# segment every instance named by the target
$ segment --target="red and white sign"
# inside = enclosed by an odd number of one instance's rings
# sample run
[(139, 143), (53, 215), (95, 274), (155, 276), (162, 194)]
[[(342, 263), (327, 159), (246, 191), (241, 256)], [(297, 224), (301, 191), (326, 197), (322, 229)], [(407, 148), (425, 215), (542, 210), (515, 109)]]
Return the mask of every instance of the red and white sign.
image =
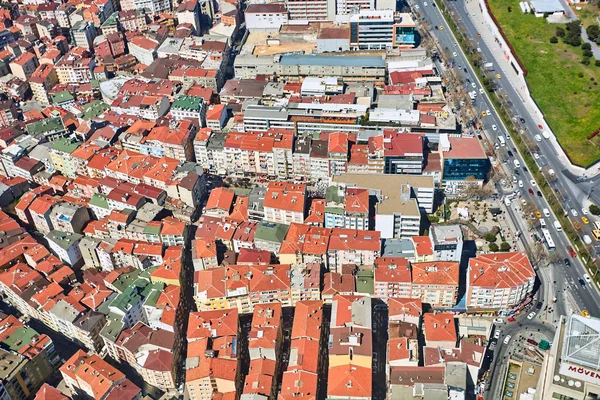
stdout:
[(564, 362), (562, 362), (559, 370), (559, 374), (571, 377), (577, 380), (581, 380), (590, 383), (600, 386), (600, 370), (595, 370), (588, 368)]

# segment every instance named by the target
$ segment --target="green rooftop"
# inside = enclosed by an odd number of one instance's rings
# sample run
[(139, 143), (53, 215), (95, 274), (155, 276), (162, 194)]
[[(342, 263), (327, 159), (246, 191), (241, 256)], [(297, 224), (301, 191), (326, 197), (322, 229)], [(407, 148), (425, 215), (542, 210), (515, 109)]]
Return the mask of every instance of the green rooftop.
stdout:
[(198, 111), (202, 108), (204, 101), (202, 97), (196, 96), (180, 95), (182, 96), (177, 97), (173, 103), (172, 106), (173, 109), (181, 109), (189, 111)]
[(68, 91), (62, 91), (51, 95), (52, 101), (53, 104), (58, 105), (65, 103), (67, 103), (74, 102), (74, 98), (72, 94)]
[(113, 342), (115, 342), (123, 329), (124, 325), (121, 316), (115, 313), (109, 313), (107, 317), (107, 323), (104, 327), (100, 332), (101, 336), (106, 338)]
[(147, 234), (154, 235), (159, 235), (160, 233), (161, 227), (157, 225), (147, 225), (144, 229), (144, 234), (149, 235)]
[(82, 143), (81, 142), (73, 141), (72, 139), (68, 138), (62, 138), (58, 139), (52, 143), (52, 149), (65, 153), (70, 154), (74, 152)]
[(149, 292), (144, 303), (144, 305), (145, 305), (149, 307), (155, 307), (156, 303), (158, 300), (166, 285), (162, 282), (155, 282), (149, 286)]
[(343, 204), (344, 202), (344, 197), (339, 195), (339, 187), (335, 185), (330, 185), (327, 189), (325, 194), (326, 202), (327, 203), (333, 202), (337, 204)]
[(110, 106), (103, 102), (99, 100), (95, 100), (83, 106), (83, 112), (81, 118), (88, 121), (93, 119), (101, 115), (106, 111), (110, 109)]
[(11, 350), (17, 352), (25, 346), (30, 345), (34, 338), (39, 336), (38, 332), (29, 327), (23, 326), (18, 328), (9, 336), (2, 341), (3, 344)]
[(136, 279), (133, 283), (126, 288), (123, 292), (113, 299), (110, 305), (111, 308), (117, 308), (125, 313), (134, 305), (142, 301), (145, 296), (141, 296), (148, 286), (149, 286), (150, 282), (144, 279)]
[(57, 132), (61, 132), (65, 131), (65, 130), (61, 117), (55, 117), (53, 118), (49, 118), (39, 121), (31, 123), (26, 125), (26, 130), (30, 135), (41, 134), (47, 134)]
[(70, 233), (56, 230), (52, 230), (47, 234), (46, 238), (54, 243), (55, 243), (66, 251), (75, 243), (79, 241), (84, 236), (77, 233)]
[(135, 269), (127, 273), (123, 273), (111, 284), (119, 293), (123, 293), (127, 287), (129, 287), (139, 276), (141, 271), (139, 269)]
[(117, 24), (118, 12), (114, 12), (109, 16), (101, 26), (101, 28), (112, 26), (116, 26)]
[(255, 232), (255, 240), (261, 240), (269, 242), (279, 243), (283, 242), (286, 236), (289, 229), (288, 225), (271, 222), (262, 221), (258, 226)]
[(359, 293), (371, 294), (372, 296), (374, 293), (374, 271), (363, 270), (357, 272), (355, 277), (356, 285), (356, 291)]
[(107, 196), (104, 194), (98, 193), (93, 195), (89, 201), (89, 205), (91, 206), (95, 206), (100, 208), (109, 209), (108, 201), (107, 200)]

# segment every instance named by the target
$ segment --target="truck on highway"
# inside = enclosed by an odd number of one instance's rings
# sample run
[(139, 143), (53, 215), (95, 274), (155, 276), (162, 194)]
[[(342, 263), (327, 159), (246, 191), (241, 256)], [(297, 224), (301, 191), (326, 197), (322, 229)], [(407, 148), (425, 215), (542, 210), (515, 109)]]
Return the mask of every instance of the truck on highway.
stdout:
[(494, 66), (492, 62), (488, 62), (483, 64), (483, 67), (485, 71), (492, 71), (494, 70)]
[(500, 146), (505, 146), (506, 142), (504, 137), (502, 136), (498, 136), (498, 141), (500, 144)]

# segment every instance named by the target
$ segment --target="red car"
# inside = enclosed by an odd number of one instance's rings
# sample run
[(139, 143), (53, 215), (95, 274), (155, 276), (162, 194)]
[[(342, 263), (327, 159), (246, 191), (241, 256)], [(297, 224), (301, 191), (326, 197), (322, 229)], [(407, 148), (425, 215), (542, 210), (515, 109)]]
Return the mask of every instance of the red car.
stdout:
[(577, 253), (575, 252), (571, 246), (567, 246), (567, 249), (569, 254), (572, 258), (576, 258), (577, 257)]
[(531, 195), (534, 195), (534, 192), (532, 188), (529, 188), (528, 190)]
[(510, 317), (506, 320), (509, 322), (514, 322), (517, 320), (513, 317)]

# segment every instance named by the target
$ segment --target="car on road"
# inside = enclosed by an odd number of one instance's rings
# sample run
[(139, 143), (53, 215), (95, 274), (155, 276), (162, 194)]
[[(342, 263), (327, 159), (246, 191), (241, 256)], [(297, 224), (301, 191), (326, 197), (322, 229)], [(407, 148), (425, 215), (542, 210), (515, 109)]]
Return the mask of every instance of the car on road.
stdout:
[(527, 317), (528, 320), (532, 320), (536, 315), (536, 313), (534, 312), (532, 312), (528, 314)]
[(582, 239), (585, 244), (590, 245), (592, 244), (592, 240), (589, 235), (584, 235)]
[(585, 287), (585, 280), (584, 280), (580, 278), (578, 281), (579, 281), (580, 286)]
[(530, 180), (530, 184), (533, 188), (534, 186), (535, 188), (536, 184), (535, 180)]
[(541, 135), (537, 134), (536, 134), (534, 138), (535, 138), (536, 141), (541, 142), (542, 140), (542, 139)]
[(567, 246), (567, 250), (569, 254), (572, 258), (576, 258), (577, 257), (577, 253), (575, 252), (571, 246)]
[(578, 217), (579, 214), (578, 213), (575, 209), (571, 209), (570, 211), (573, 217)]
[(589, 213), (588, 209), (586, 208), (582, 208), (582, 214), (584, 215), (588, 215)]
[(538, 219), (542, 217), (542, 215), (537, 209), (535, 212), (536, 219), (537, 217)]
[(499, 79), (501, 79), (501, 75), (500, 74), (496, 74), (496, 78)]
[(484, 89), (482, 88), (479, 89), (480, 94), (484, 94)]
[(508, 150), (507, 153), (509, 157), (513, 157), (514, 155), (512, 151)]
[[(444, 27), (443, 26), (439, 26), (440, 31), (441, 30), (444, 30)], [(435, 7), (435, 3), (431, 3), (434, 5)]]
[(536, 158), (536, 160), (540, 158), (539, 154), (536, 152), (534, 153), (533, 154), (535, 160)]
[(482, 111), (481, 114), (482, 116), (486, 116), (486, 114), (487, 116), (486, 111)]
[(534, 192), (532, 188), (529, 188), (528, 190), (531, 195), (534, 195)]
[(550, 212), (548, 208), (544, 208), (543, 211), (544, 216), (546, 217), (550, 217)]
[(586, 282), (591, 283), (592, 281), (590, 276), (587, 273), (583, 275), (583, 279), (584, 278)]
[(452, 53), (453, 57), (457, 57), (457, 52), (454, 52)]
[(542, 197), (544, 196), (542, 195), (541, 191), (538, 190), (537, 192), (537, 196), (541, 198)]
[(496, 318), (492, 321), (496, 324), (503, 324), (504, 322), (505, 321), (501, 318)]
[(587, 217), (583, 216), (582, 215), (581, 219), (583, 223), (587, 225), (588, 223), (589, 225), (589, 219)]
[(588, 311), (586, 310), (582, 310), (582, 313), (581, 311), (582, 316), (587, 317), (585, 318), (590, 318), (590, 315)]
[(566, 266), (570, 266), (570, 260), (567, 258), (566, 257), (563, 261), (564, 265)]
[(506, 320), (509, 322), (514, 322), (517, 320), (513, 317), (510, 317)]
[(499, 339), (501, 334), (501, 330), (496, 330), (496, 332), (494, 334), (494, 339), (498, 340)]
[(541, 309), (543, 305), (544, 304), (540, 301), (538, 301), (536, 307), (538, 310), (542, 310)]
[(425, 7), (426, 6), (429, 4), (426, 2), (423, 3)]
[(497, 131), (497, 126), (496, 125), (492, 125), (492, 129), (493, 131)]
[(518, 182), (518, 186), (521, 188), (525, 187), (524, 186), (524, 184), (522, 180), (519, 180)]
[(509, 343), (511, 339), (511, 335), (507, 335), (504, 339), (503, 342), (504, 344), (508, 344)]
[(487, 111), (486, 109), (486, 114), (489, 115), (491, 115), (491, 111), (488, 109)]
[(419, 10), (420, 7), (417, 3), (417, 6), (416, 4), (414, 8), (417, 10)]
[(476, 88), (476, 83), (474, 82), (472, 82), (471, 86), (474, 88)]

